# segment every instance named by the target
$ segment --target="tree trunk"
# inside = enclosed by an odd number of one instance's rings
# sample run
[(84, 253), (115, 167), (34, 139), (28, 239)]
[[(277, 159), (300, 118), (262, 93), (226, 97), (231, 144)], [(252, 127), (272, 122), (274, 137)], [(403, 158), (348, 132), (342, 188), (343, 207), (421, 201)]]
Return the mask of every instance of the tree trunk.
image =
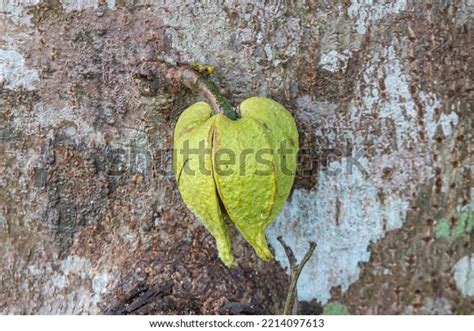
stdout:
[[(474, 312), (474, 215), (472, 171), (473, 67), (472, 47), (474, 6), (472, 0), (394, 1), (357, 0), (283, 1), (16, 0), (0, 0), (0, 271), (0, 309), (1, 313), (44, 314), (151, 313), (158, 314), (281, 313), (289, 283), (286, 256), (276, 238), (281, 235), (300, 260), (313, 240), (318, 246), (298, 281), (299, 312), (309, 314), (329, 313), (374, 314), (465, 314)], [(161, 75), (155, 64), (162, 60), (172, 64), (199, 62), (216, 66), (213, 79), (235, 105), (253, 94), (273, 98), (293, 112), (300, 132), (300, 161), (294, 189), (283, 212), (266, 233), (275, 251), (276, 262), (261, 262), (237, 232), (232, 234), (239, 268), (228, 269), (218, 260), (214, 240), (180, 199), (171, 169), (172, 132), (177, 118), (184, 108), (201, 98)]]

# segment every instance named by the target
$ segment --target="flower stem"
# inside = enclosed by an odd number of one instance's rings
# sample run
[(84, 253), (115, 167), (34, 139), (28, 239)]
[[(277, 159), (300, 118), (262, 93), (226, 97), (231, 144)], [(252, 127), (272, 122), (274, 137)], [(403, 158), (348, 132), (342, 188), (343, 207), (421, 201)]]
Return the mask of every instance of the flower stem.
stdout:
[(195, 71), (188, 67), (176, 67), (174, 68), (169, 68), (167, 72), (174, 78), (179, 81), (192, 90), (197, 90), (208, 99), (214, 109), (218, 113), (223, 113), (232, 120), (236, 120), (240, 118), (238, 112), (232, 107), (228, 101), (220, 92), (217, 86), (211, 81), (200, 75)]

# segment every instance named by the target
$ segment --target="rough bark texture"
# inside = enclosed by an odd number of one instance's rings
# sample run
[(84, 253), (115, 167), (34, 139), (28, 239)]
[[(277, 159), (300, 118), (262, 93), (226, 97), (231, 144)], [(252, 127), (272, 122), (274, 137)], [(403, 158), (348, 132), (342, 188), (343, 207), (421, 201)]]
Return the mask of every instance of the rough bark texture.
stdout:
[[(298, 293), (303, 313), (325, 313), (462, 314), (474, 312), (474, 206), (472, 201), (473, 37), (474, 4), (471, 0), (395, 1), (360, 0), (320, 1), (266, 1), (28, 0), (20, 1), (0, 0), (0, 312), (5, 313), (173, 313), (192, 314), (281, 312), (289, 282), (284, 253), (275, 238), (281, 234), (300, 259), (313, 239), (319, 246), (300, 279)], [(157, 58), (172, 63), (206, 62), (218, 68), (213, 78), (235, 104), (254, 94), (276, 99), (293, 112), (300, 130), (302, 150), (296, 185), (287, 207), (267, 233), (278, 261), (263, 264), (235, 232), (235, 249), (240, 268), (227, 270), (217, 258), (213, 240), (181, 202), (171, 171), (172, 130), (180, 111), (199, 97), (161, 76), (155, 67)]]

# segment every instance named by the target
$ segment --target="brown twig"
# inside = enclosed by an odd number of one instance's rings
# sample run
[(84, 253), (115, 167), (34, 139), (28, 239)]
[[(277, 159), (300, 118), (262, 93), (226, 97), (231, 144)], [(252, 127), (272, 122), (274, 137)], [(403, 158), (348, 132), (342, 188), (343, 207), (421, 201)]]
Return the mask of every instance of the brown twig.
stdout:
[(300, 275), (305, 265), (313, 254), (315, 249), (317, 245), (315, 242), (310, 242), (310, 246), (308, 250), (300, 263), (298, 265), (295, 257), (293, 252), (290, 247), (286, 244), (281, 236), (279, 235), (278, 240), (284, 249), (288, 259), (290, 267), (290, 272), (291, 276), (289, 288), (283, 311), (283, 315), (289, 315), (292, 313), (296, 313), (295, 311), (296, 309), (295, 300), (297, 293), (296, 286)]
[(233, 120), (237, 120), (240, 117), (238, 113), (220, 92), (218, 88), (214, 83), (200, 75), (190, 67), (184, 66), (179, 67), (168, 67), (166, 70), (167, 77), (178, 81), (182, 83), (190, 89), (199, 91), (203, 96), (207, 98), (216, 112), (223, 113)]

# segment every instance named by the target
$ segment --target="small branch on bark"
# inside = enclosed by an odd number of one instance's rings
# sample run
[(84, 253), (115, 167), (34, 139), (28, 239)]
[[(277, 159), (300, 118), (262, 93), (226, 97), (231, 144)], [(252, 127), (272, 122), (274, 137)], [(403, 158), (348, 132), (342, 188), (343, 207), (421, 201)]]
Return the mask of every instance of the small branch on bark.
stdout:
[(310, 242), (310, 246), (308, 250), (300, 263), (298, 264), (293, 252), (291, 248), (286, 244), (281, 236), (279, 235), (278, 240), (284, 249), (288, 259), (290, 267), (290, 273), (291, 275), (290, 284), (287, 296), (284, 307), (283, 314), (284, 315), (296, 314), (297, 308), (296, 300), (297, 292), (296, 286), (300, 275), (305, 265), (313, 254), (315, 249), (317, 245), (315, 242)]

